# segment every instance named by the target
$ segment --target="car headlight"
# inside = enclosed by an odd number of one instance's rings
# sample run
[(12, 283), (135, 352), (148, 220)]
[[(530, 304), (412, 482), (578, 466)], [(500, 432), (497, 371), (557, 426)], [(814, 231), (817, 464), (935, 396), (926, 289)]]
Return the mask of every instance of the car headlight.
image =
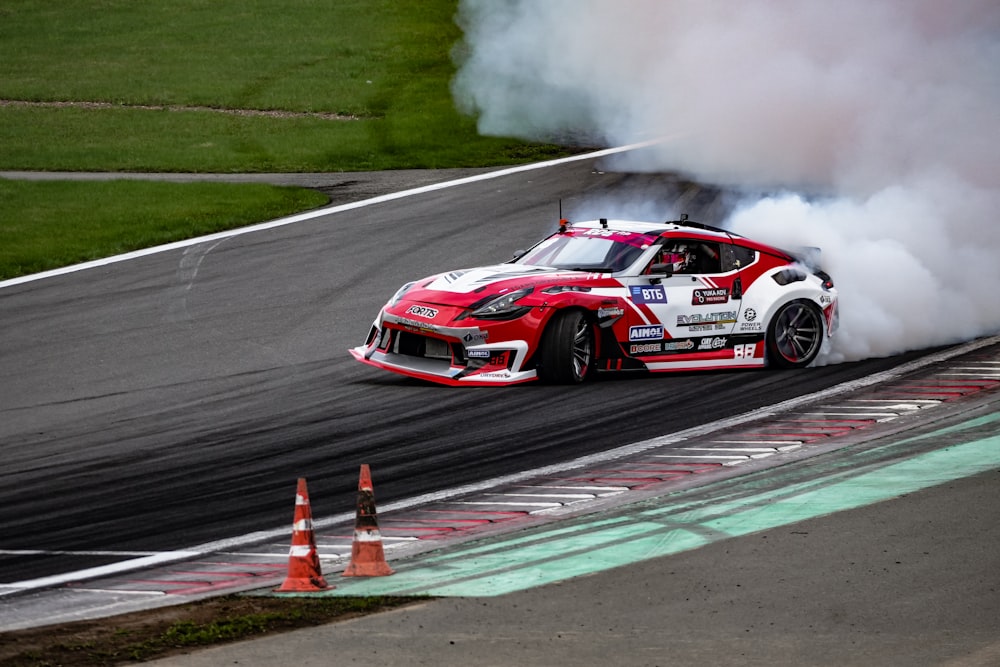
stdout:
[(468, 316), (483, 319), (512, 319), (529, 311), (530, 307), (517, 305), (517, 301), (532, 293), (533, 287), (513, 291), (509, 293), (491, 297), (474, 305)]
[(416, 283), (416, 281), (412, 281), (407, 283), (398, 289), (390, 299), (388, 303), (391, 306), (397, 304), (402, 298)]

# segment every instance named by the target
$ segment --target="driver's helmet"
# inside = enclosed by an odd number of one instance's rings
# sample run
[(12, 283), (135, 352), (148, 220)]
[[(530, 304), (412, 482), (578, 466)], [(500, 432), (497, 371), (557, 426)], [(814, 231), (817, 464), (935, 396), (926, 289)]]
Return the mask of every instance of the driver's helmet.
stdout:
[(689, 253), (685, 246), (679, 246), (666, 250), (662, 254), (662, 262), (668, 264), (672, 265), (673, 272), (680, 272), (687, 266), (689, 258)]

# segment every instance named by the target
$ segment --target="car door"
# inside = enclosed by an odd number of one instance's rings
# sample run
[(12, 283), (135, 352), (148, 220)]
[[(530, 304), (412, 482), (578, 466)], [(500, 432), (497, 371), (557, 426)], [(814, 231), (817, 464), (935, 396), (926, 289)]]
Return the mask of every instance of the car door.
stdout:
[(733, 331), (739, 312), (739, 270), (727, 258), (733, 256), (729, 244), (690, 238), (686, 239), (672, 239), (654, 259), (646, 274), (626, 279), (631, 315), (629, 330), (629, 348), (632, 354), (670, 354), (705, 351), (727, 347), (728, 338)]

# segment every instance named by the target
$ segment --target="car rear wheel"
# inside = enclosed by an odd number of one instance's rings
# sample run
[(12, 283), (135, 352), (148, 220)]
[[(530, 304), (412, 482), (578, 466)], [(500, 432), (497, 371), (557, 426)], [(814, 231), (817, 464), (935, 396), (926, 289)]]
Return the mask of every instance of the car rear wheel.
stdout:
[(559, 384), (576, 384), (584, 381), (590, 370), (594, 352), (594, 338), (592, 326), (581, 311), (569, 311), (556, 315), (543, 334), (537, 371), (540, 379), (545, 382)]
[(766, 339), (769, 364), (780, 368), (803, 368), (813, 361), (820, 351), (824, 334), (822, 314), (815, 305), (807, 301), (794, 301), (782, 306), (773, 317), (768, 327)]

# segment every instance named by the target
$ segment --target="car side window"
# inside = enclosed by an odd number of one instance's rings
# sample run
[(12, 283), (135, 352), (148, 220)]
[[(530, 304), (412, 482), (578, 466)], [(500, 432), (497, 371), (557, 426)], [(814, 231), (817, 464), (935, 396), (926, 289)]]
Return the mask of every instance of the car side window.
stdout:
[(673, 274), (715, 274), (723, 272), (723, 260), (719, 243), (695, 239), (672, 239), (663, 246), (644, 273), (651, 273), (653, 264), (666, 264), (671, 265)]
[(719, 243), (693, 239), (678, 239), (667, 244), (665, 251), (668, 255), (673, 254), (675, 259), (684, 259), (679, 262), (675, 272), (682, 274), (713, 274), (720, 273), (722, 266)]
[(714, 274), (721, 273), (721, 264), (720, 243), (699, 241), (692, 246), (692, 254), (690, 261), (693, 266), (693, 273), (706, 274)]
[(722, 272), (729, 272), (752, 264), (756, 259), (756, 253), (754, 250), (732, 244), (723, 244), (721, 255), (721, 268)]

